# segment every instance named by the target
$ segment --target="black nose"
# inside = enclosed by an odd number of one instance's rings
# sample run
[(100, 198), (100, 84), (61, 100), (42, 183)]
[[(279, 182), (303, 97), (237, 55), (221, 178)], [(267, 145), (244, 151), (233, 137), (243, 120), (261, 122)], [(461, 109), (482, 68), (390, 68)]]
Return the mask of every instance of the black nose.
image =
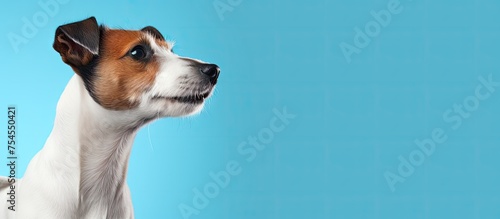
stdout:
[(198, 68), (200, 68), (200, 72), (206, 75), (210, 78), (210, 82), (213, 84), (215, 84), (220, 73), (220, 69), (217, 65), (213, 64), (203, 64)]

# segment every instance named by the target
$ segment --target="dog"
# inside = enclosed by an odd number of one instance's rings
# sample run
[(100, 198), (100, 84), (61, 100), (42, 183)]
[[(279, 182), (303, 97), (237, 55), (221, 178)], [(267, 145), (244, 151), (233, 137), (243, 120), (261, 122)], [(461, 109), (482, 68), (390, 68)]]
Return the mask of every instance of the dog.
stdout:
[(84, 20), (60, 26), (56, 30), (53, 47), (60, 55), (63, 62), (70, 66), (75, 73), (66, 86), (58, 102), (53, 129), (44, 146), (34, 157), (29, 164), (23, 178), (13, 183), (6, 177), (0, 178), (0, 193), (4, 203), (11, 188), (15, 188), (16, 200), (15, 211), (8, 209), (9, 203), (3, 204), (0, 213), (1, 218), (36, 219), (124, 219), (135, 218), (129, 189), (126, 179), (129, 158), (134, 138), (139, 129), (146, 124), (163, 117), (176, 117), (193, 115), (201, 111), (207, 98), (211, 96), (216, 85), (220, 72), (219, 66), (194, 59), (177, 56), (172, 49), (173, 45), (154, 27), (148, 26), (140, 30), (132, 30), (112, 29), (97, 23), (95, 16)]

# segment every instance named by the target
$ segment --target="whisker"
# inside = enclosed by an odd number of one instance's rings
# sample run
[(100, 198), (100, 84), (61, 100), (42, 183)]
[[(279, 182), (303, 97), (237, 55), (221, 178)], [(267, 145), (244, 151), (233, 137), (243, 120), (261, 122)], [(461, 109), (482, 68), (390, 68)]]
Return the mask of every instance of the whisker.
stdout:
[(150, 125), (147, 126), (148, 130), (148, 136), (150, 147), (153, 153), (155, 152), (154, 149), (151, 138), (150, 129)]

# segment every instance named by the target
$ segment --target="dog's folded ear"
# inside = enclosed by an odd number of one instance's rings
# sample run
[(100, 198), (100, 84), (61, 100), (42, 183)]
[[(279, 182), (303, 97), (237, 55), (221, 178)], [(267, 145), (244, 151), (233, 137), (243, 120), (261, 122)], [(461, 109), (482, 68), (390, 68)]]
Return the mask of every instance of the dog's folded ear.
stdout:
[(142, 31), (150, 34), (157, 39), (160, 40), (164, 41), (165, 40), (164, 36), (160, 33), (161, 32), (154, 27), (152, 26), (148, 26), (141, 29), (141, 31)]
[(81, 21), (59, 26), (56, 31), (53, 47), (57, 52), (59, 52), (64, 62), (73, 67), (79, 67), (88, 64), (99, 52), (100, 29), (94, 16)]

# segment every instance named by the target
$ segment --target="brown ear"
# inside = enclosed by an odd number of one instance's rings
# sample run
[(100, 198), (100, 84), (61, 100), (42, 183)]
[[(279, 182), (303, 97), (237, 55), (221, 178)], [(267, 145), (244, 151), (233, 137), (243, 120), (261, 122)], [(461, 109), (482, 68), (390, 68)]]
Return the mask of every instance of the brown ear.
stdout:
[(79, 67), (84, 66), (90, 62), (99, 52), (100, 30), (95, 17), (91, 17), (81, 21), (59, 26), (56, 31), (53, 47), (61, 56), (63, 61), (72, 67)]

